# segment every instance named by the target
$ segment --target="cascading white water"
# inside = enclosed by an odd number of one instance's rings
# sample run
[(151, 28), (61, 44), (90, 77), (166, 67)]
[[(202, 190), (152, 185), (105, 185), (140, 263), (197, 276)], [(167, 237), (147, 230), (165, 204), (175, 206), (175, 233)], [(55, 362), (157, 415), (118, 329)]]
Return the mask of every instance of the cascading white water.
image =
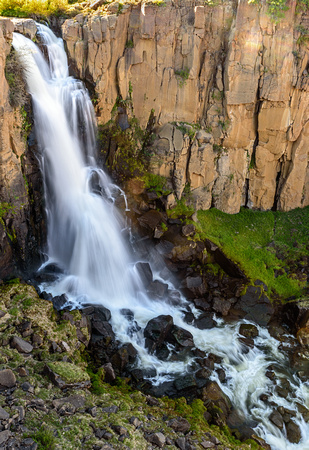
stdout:
[[(244, 354), (244, 346), (239, 340), (239, 324), (227, 325), (218, 319), (217, 327), (209, 330), (200, 330), (184, 321), (183, 308), (187, 301), (181, 297), (178, 306), (173, 306), (167, 302), (150, 300), (145, 293), (122, 234), (124, 223), (113, 202), (116, 193), (123, 194), (120, 189), (111, 182), (105, 172), (96, 166), (95, 135), (95, 120), (91, 101), (81, 82), (68, 76), (67, 58), (62, 43), (46, 26), (38, 25), (40, 36), (48, 51), (49, 65), (36, 45), (22, 35), (14, 33), (13, 45), (24, 64), (28, 87), (32, 97), (36, 134), (41, 154), (42, 169), (45, 182), (48, 228), (48, 263), (56, 263), (64, 273), (53, 283), (43, 287), (54, 295), (66, 293), (72, 305), (87, 303), (102, 304), (112, 311), (112, 326), (120, 342), (131, 342), (138, 351), (140, 365), (147, 368), (155, 367), (157, 375), (152, 381), (158, 383), (172, 378), (173, 374), (186, 372), (192, 363), (192, 359), (181, 361), (162, 361), (147, 352), (144, 345), (143, 330), (150, 319), (162, 315), (172, 315), (176, 325), (191, 332), (197, 348), (223, 357), (222, 366), (227, 374), (227, 382), (221, 383), (214, 372), (213, 377), (229, 397), (241, 415), (258, 424), (255, 429), (275, 450), (309, 449), (309, 426), (305, 423), (297, 409), (297, 402), (309, 407), (309, 394), (308, 383), (303, 383), (294, 375), (290, 377), (294, 399), (290, 395), (285, 399), (277, 395), (273, 384), (265, 374), (266, 368), (271, 364), (276, 365), (276, 376), (283, 376), (287, 361), (285, 356), (279, 349), (279, 344), (264, 328), (259, 328), (259, 337), (255, 338), (255, 347)], [(291, 444), (286, 438), (286, 430), (281, 431), (268, 419), (273, 409), (260, 399), (262, 393), (269, 394), (269, 400), (296, 412), (294, 420), (300, 427), (302, 438), (299, 444)], [(122, 309), (130, 309), (141, 330), (130, 333), (130, 323), (122, 313)]]

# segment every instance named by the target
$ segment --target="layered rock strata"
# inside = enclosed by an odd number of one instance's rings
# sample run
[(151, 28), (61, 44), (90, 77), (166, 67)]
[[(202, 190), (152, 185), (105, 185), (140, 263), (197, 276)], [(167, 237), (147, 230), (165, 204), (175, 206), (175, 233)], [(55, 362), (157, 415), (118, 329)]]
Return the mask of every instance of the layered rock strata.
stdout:
[[(284, 18), (276, 24), (267, 14), (267, 6), (264, 1), (258, 6), (242, 0), (237, 5), (231, 1), (214, 6), (199, 2), (166, 2), (165, 7), (146, 4), (118, 6), (117, 2), (97, 9), (90, 14), (80, 14), (64, 23), (62, 29), (74, 73), (91, 85), (97, 98), (97, 111), (100, 124), (107, 122), (118, 97), (132, 100), (135, 115), (145, 127), (152, 109), (156, 119), (157, 140), (153, 148), (156, 154), (151, 170), (170, 178), (179, 199), (187, 182), (190, 184), (195, 206), (199, 208), (208, 208), (212, 205), (229, 213), (237, 213), (241, 205), (264, 210), (274, 208), (288, 210), (309, 205), (309, 185), (307, 121), (308, 112), (307, 32), (309, 16), (304, 13), (295, 14), (296, 1), (291, 1)], [(202, 131), (194, 136), (193, 122), (202, 126)], [(184, 132), (183, 121), (189, 131)]]

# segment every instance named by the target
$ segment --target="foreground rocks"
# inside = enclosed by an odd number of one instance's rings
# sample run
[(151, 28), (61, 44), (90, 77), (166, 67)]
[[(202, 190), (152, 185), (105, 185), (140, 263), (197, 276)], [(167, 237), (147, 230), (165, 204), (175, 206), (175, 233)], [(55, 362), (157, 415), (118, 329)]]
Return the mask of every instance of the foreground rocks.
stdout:
[[(133, 390), (123, 381), (117, 385), (110, 385), (102, 380), (113, 372), (111, 363), (106, 364), (94, 374), (88, 370), (83, 356), (90, 337), (88, 329), (91, 324), (94, 331), (98, 332), (97, 319), (109, 319), (109, 312), (104, 308), (95, 312), (95, 308), (88, 307), (89, 315), (76, 311), (64, 311), (59, 314), (54, 308), (51, 301), (40, 299), (32, 287), (20, 283), (0, 285), (1, 335), (0, 358), (0, 447), (35, 450), (48, 442), (49, 446), (70, 449), (122, 449), (126, 448), (151, 449), (162, 448), (199, 450), (210, 448), (220, 450), (237, 449), (250, 450), (250, 444), (237, 442), (228, 435), (210, 427), (205, 418), (207, 411), (201, 400), (195, 400), (190, 407), (185, 399), (159, 399)], [(179, 331), (172, 328), (173, 334), (181, 341)], [(217, 401), (216, 397), (212, 394), (211, 401)], [(187, 336), (185, 341), (189, 344), (191, 339)], [(209, 387), (209, 392), (213, 392), (213, 388)]]

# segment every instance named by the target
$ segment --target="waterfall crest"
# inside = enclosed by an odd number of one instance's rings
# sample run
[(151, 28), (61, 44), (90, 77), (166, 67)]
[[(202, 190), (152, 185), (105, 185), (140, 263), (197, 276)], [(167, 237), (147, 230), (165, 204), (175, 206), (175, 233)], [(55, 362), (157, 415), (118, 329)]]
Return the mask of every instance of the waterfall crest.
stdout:
[[(161, 360), (146, 351), (143, 331), (149, 320), (161, 314), (173, 316), (174, 324), (193, 334), (195, 347), (219, 355), (227, 375), (226, 383), (221, 382), (215, 372), (212, 376), (232, 401), (238, 412), (255, 424), (255, 431), (276, 449), (309, 449), (309, 427), (302, 418), (296, 406), (297, 401), (309, 407), (309, 394), (308, 383), (303, 383), (294, 375), (290, 375), (290, 382), (296, 397), (284, 399), (276, 394), (274, 387), (265, 375), (266, 369), (271, 363), (283, 368), (275, 371), (278, 377), (286, 371), (287, 361), (276, 340), (263, 328), (259, 328), (259, 337), (255, 339), (255, 347), (244, 354), (243, 346), (239, 340), (239, 324), (226, 325), (218, 319), (218, 327), (208, 330), (200, 330), (184, 321), (184, 307), (188, 302), (180, 296), (178, 307), (162, 300), (155, 301), (147, 297), (134, 266), (134, 261), (122, 235), (124, 224), (122, 217), (114, 206), (115, 195), (122, 194), (121, 190), (111, 182), (105, 172), (96, 165), (95, 131), (95, 119), (91, 101), (82, 83), (69, 76), (67, 60), (62, 41), (43, 25), (38, 25), (40, 37), (47, 49), (49, 62), (47, 63), (38, 47), (24, 36), (14, 33), (13, 44), (24, 65), (28, 87), (32, 97), (36, 135), (40, 152), (41, 167), (44, 175), (46, 208), (48, 224), (47, 263), (54, 263), (62, 269), (57, 281), (45, 284), (43, 288), (55, 295), (66, 293), (72, 306), (78, 306), (88, 303), (102, 304), (112, 311), (112, 325), (118, 339), (123, 343), (131, 342), (138, 351), (140, 367), (155, 368), (156, 376), (151, 380), (156, 383), (172, 379), (175, 373), (186, 373), (194, 362), (191, 357), (181, 361)], [(299, 444), (288, 443), (285, 430), (279, 430), (269, 419), (272, 409), (259, 399), (262, 393), (267, 393), (274, 402), (295, 412), (294, 422), (300, 427), (302, 438)], [(138, 326), (134, 332), (130, 328), (130, 323), (122, 313), (122, 309), (130, 309)]]

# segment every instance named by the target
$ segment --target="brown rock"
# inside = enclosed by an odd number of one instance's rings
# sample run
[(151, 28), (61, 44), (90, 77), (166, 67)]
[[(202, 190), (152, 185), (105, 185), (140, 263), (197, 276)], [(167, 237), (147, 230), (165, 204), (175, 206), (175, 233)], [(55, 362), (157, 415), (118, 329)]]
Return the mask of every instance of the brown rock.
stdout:
[(17, 336), (14, 336), (10, 344), (12, 348), (16, 348), (19, 353), (31, 353), (33, 349), (33, 346), (28, 342), (24, 340)]
[(14, 374), (11, 369), (5, 369), (0, 371), (0, 386), (6, 387), (8, 388), (13, 387), (16, 383), (16, 378)]

